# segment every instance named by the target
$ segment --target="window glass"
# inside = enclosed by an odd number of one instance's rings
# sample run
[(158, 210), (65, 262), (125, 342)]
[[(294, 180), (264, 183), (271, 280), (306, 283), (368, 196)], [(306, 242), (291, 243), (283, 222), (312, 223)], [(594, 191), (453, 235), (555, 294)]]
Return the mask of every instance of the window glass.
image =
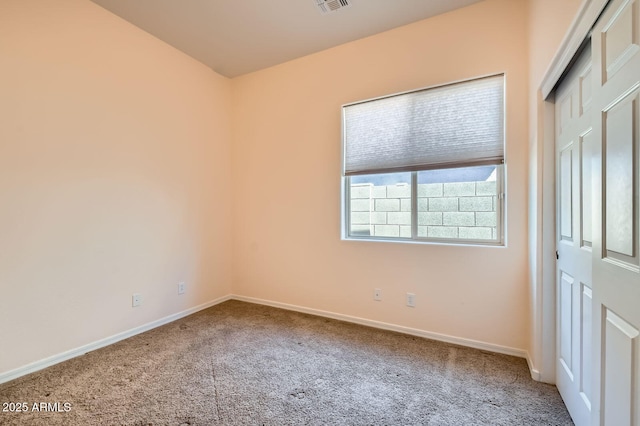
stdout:
[(498, 240), (497, 225), (498, 188), (497, 183), (498, 166), (482, 166), (476, 167), (422, 171), (417, 173), (417, 236), (421, 238), (473, 240)]
[(411, 173), (387, 173), (379, 174), (352, 176), (350, 180), (350, 191), (349, 215), (350, 222), (349, 236), (359, 236), (403, 238), (411, 238)]

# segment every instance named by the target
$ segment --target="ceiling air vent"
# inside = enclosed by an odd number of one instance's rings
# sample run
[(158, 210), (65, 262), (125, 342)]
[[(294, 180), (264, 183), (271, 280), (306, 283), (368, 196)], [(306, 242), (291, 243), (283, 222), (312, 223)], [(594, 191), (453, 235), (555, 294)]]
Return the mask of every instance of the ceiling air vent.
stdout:
[(345, 7), (350, 6), (349, 0), (312, 0), (317, 6), (323, 14), (334, 12)]

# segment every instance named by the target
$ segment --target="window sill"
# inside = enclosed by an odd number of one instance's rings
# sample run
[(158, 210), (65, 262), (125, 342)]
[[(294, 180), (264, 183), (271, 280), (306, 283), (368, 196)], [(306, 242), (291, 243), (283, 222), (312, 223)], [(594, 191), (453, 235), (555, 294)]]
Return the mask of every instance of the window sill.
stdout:
[(494, 242), (462, 240), (451, 241), (443, 240), (426, 240), (408, 239), (386, 238), (376, 237), (378, 238), (358, 237), (346, 237), (342, 236), (340, 240), (345, 241), (383, 243), (394, 243), (418, 245), (444, 246), (465, 247), (477, 247), (500, 248), (507, 248), (506, 244), (502, 242)]

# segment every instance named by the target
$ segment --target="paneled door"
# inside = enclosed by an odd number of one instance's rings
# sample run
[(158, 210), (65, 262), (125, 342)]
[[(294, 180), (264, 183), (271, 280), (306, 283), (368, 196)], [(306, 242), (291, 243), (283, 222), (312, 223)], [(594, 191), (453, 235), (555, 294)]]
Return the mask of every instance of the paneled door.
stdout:
[(593, 67), (593, 133), (598, 136), (593, 171), (595, 177), (593, 198), (594, 214), (593, 265), (593, 340), (594, 390), (592, 423), (613, 426), (640, 425), (640, 298), (639, 215), (638, 202), (640, 107), (640, 0), (612, 0), (594, 28), (592, 35)]
[(556, 378), (558, 388), (576, 425), (581, 426), (591, 424), (591, 374), (592, 264), (592, 165), (595, 141), (592, 125), (592, 74), (591, 50), (588, 45), (556, 90), (556, 191), (557, 225), (556, 229), (558, 257), (557, 268), (557, 339)]

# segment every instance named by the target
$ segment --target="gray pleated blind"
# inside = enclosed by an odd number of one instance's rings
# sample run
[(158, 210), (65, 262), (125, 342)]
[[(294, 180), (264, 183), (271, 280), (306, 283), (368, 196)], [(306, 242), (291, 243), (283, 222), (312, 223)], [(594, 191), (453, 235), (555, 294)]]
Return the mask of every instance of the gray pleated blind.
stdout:
[(348, 105), (343, 107), (344, 151), (344, 175), (387, 172), (403, 170), (431, 169), (502, 163), (504, 156), (504, 75), (499, 75)]

